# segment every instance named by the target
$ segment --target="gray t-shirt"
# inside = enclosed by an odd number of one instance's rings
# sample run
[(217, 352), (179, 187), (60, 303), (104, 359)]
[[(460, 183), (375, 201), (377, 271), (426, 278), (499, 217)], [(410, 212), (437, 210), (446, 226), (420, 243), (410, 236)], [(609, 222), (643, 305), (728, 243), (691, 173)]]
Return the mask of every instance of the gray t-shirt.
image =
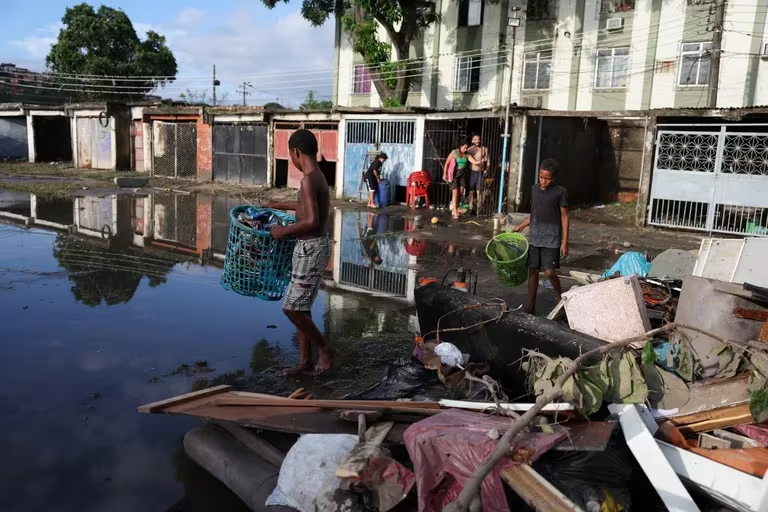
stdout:
[(561, 185), (553, 184), (543, 191), (537, 182), (532, 189), (531, 201), (530, 244), (535, 247), (550, 248), (559, 248), (562, 240), (561, 208), (568, 207), (567, 192)]

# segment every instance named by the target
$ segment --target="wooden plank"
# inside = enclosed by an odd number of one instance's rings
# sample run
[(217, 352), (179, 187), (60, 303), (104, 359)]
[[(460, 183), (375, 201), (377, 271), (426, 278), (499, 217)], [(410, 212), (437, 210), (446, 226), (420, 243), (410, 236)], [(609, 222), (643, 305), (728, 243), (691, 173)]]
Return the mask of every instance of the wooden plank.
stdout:
[(749, 410), (749, 403), (744, 404), (714, 409), (684, 416), (678, 416), (670, 418), (670, 422), (679, 429), (682, 434), (686, 435), (726, 428), (738, 425), (753, 423), (754, 421)]
[(528, 465), (524, 464), (507, 468), (501, 472), (501, 477), (535, 512), (581, 512), (581, 509), (572, 502), (561, 492)]
[(378, 410), (382, 409), (395, 410), (424, 411), (439, 411), (440, 407), (438, 402), (417, 402), (373, 400), (299, 400), (280, 398), (271, 398), (267, 399), (244, 397), (221, 397), (216, 400), (216, 405), (221, 406), (280, 406), (303, 407), (314, 407), (340, 409), (355, 409)]
[(178, 405), (195, 400), (225, 393), (231, 389), (231, 385), (222, 385), (197, 391), (171, 398), (141, 406), (138, 408), (138, 412), (143, 413), (154, 413), (172, 406)]
[(758, 478), (762, 478), (768, 470), (768, 449), (762, 448), (753, 448), (733, 449), (727, 448), (709, 449), (697, 447), (692, 447), (688, 449), (696, 454)]
[(768, 321), (768, 311), (760, 309), (746, 308), (735, 308), (733, 312), (735, 317), (741, 319), (751, 320), (755, 321), (764, 322)]

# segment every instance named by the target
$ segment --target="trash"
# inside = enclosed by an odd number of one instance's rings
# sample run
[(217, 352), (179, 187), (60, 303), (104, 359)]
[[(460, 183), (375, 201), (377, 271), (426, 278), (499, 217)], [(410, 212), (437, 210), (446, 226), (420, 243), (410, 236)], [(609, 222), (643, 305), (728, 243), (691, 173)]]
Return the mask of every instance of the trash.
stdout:
[(631, 248), (632, 246), (632, 244), (630, 242), (626, 241), (622, 244), (624, 248)]
[(658, 446), (654, 438), (656, 423), (650, 420), (654, 430), (649, 430), (648, 425), (641, 415), (640, 409), (648, 410), (643, 406), (629, 404), (625, 405), (611, 404), (608, 409), (614, 414), (618, 416), (627, 445), (668, 509), (674, 511), (699, 512), (699, 509)]
[(695, 276), (739, 284), (748, 283), (763, 287), (768, 287), (768, 266), (762, 264), (768, 257), (768, 238), (758, 237), (747, 237), (742, 239), (716, 239), (712, 238), (702, 240), (693, 274)]
[(636, 276), (608, 280), (574, 289), (562, 294), (570, 328), (576, 331), (610, 342), (614, 342), (643, 334), (651, 329), (639, 281)]
[(444, 342), (437, 345), (434, 350), (435, 355), (439, 357), (442, 364), (452, 368), (456, 367), (463, 369), (462, 365), (464, 362), (462, 352), (454, 345), (448, 342)]
[(308, 434), (300, 437), (287, 454), (280, 469), (277, 486), (266, 502), (265, 506), (287, 506), (302, 512), (314, 512), (318, 510), (333, 510), (331, 500), (328, 496), (341, 486), (341, 480), (335, 476), (336, 468), (341, 465), (358, 443), (357, 436), (344, 434)]
[(649, 277), (674, 279), (681, 280), (693, 273), (697, 258), (688, 251), (677, 249), (668, 249), (654, 258), (651, 263), (651, 268), (648, 274)]
[(638, 252), (627, 252), (620, 257), (610, 269), (603, 273), (602, 277), (614, 277), (617, 273), (622, 277), (637, 276), (642, 277), (646, 277), (651, 269), (651, 265), (643, 254)]
[[(409, 426), (404, 435), (405, 444), (414, 466), (416, 477), (420, 512), (439, 512), (449, 503), (454, 501), (474, 470), (496, 447), (497, 441), (490, 439), (486, 433), (495, 428), (501, 433), (509, 429), (512, 423), (509, 418), (486, 416), (466, 411), (452, 410), (438, 414)], [(553, 435), (533, 432), (518, 435), (513, 441), (509, 457), (495, 467), (481, 485), (482, 509), (502, 512), (509, 510), (500, 476), (504, 468), (517, 464), (529, 464), (566, 437), (566, 431), (559, 427)]]

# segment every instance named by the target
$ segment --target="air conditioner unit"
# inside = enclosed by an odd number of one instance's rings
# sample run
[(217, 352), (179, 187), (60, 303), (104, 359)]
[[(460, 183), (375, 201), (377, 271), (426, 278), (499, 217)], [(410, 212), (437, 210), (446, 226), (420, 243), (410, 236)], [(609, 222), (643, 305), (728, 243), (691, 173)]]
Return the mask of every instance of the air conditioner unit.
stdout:
[(768, 42), (764, 42), (763, 45), (761, 55), (761, 59), (766, 60), (768, 60)]
[(617, 30), (623, 28), (624, 20), (623, 18), (610, 18), (606, 19), (606, 29), (611, 30)]
[(539, 95), (540, 96), (527, 96), (522, 98), (522, 104), (524, 107), (537, 108), (541, 108), (543, 103), (543, 97)]

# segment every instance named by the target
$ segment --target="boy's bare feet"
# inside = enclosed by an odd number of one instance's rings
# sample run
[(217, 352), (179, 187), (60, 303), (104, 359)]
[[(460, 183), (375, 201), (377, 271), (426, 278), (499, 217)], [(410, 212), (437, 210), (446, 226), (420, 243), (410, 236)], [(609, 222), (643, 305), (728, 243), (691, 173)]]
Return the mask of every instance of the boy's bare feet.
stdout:
[(318, 362), (312, 374), (318, 376), (316, 375), (321, 375), (329, 371), (332, 367), (335, 354), (335, 350), (329, 348), (319, 350), (319, 357)]
[(280, 371), (278, 375), (285, 377), (290, 377), (299, 375), (307, 373), (312, 370), (312, 366), (310, 362), (305, 363), (300, 363), (294, 366), (285, 369)]

